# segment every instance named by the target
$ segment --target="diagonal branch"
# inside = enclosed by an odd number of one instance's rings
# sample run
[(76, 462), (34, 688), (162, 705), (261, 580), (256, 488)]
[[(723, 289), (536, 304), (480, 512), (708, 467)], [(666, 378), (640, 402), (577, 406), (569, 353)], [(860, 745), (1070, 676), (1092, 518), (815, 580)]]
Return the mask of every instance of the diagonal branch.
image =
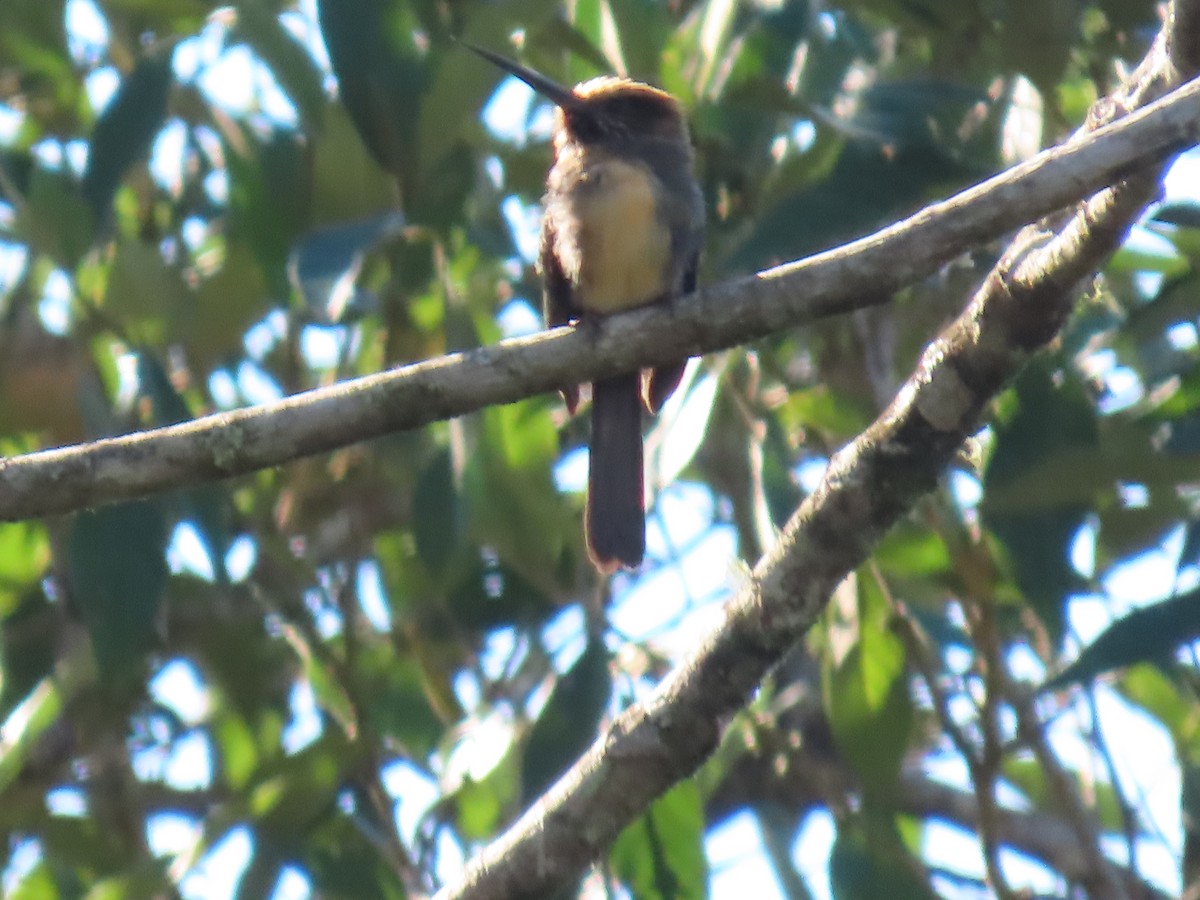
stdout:
[(877, 233), (817, 256), (705, 289), (670, 306), (656, 306), (613, 317), (595, 327), (557, 330), (479, 350), (450, 355), (297, 395), (277, 403), (208, 416), (184, 424), (0, 460), (0, 521), (13, 521), (133, 498), (173, 487), (237, 475), (496, 404), (507, 403), (568, 384), (733, 346), (828, 316), (885, 301), (892, 292), (930, 274), (966, 250), (1067, 205), (1200, 140), (1200, 83), (1194, 82), (1131, 116), (1064, 144)]
[[(725, 612), (725, 619), (698, 650), (671, 673), (647, 702), (630, 707), (569, 771), (505, 833), (478, 854), (459, 881), (440, 892), (438, 900), (474, 900), (549, 896), (601, 854), (618, 833), (667, 788), (693, 773), (716, 746), (724, 723), (745, 703), (759, 682), (814, 622), (838, 582), (862, 563), (882, 535), (937, 483), (962, 444), (975, 429), (988, 402), (1061, 327), (1072, 307), (1077, 287), (1119, 246), (1132, 222), (1157, 191), (1163, 163), (1153, 163), (1081, 203), (1056, 232), (1034, 225), (1020, 232), (966, 309), (926, 350), (915, 371), (890, 405), (870, 428), (832, 458), (823, 481), (792, 517), (775, 546), (762, 558)], [(1180, 78), (1161, 34), (1131, 88), (1095, 111), (1092, 124), (1124, 113), (1126, 106), (1171, 85)], [(1076, 833), (1092, 872), (1088, 887), (1093, 898), (1123, 897), (1122, 879), (1094, 843), (1085, 814)], [(845, 296), (852, 297), (867, 287), (860, 281)]]

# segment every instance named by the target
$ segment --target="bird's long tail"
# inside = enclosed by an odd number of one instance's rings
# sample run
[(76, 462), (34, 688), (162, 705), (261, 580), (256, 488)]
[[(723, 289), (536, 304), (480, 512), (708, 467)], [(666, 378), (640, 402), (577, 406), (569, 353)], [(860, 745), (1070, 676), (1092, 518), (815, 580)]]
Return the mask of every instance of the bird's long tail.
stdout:
[(610, 572), (623, 566), (636, 567), (643, 559), (645, 542), (643, 460), (641, 425), (640, 373), (634, 372), (597, 381), (593, 386), (592, 417), (587, 505), (585, 527), (589, 556), (600, 570)]

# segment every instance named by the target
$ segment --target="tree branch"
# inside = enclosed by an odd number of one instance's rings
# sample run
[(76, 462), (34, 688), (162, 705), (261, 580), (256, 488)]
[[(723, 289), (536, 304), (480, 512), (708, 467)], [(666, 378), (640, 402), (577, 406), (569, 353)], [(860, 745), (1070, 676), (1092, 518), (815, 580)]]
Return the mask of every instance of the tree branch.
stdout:
[[(1134, 218), (1157, 191), (1162, 167), (1151, 154), (1146, 169), (1084, 201), (1056, 233), (1030, 226), (1020, 233), (959, 318), (930, 345), (888, 409), (859, 437), (832, 457), (822, 483), (801, 506), (725, 611), (725, 619), (698, 651), (677, 667), (649, 700), (626, 710), (568, 773), (503, 834), (475, 857), (459, 882), (442, 890), (440, 900), (543, 897), (575, 876), (662, 792), (694, 771), (716, 746), (724, 724), (746, 701), (759, 682), (816, 619), (836, 585), (865, 560), (872, 547), (939, 479), (966, 438), (976, 429), (985, 406), (1042, 346), (1054, 338), (1072, 308), (1076, 286), (1118, 247)], [(848, 250), (857, 255), (860, 264), (876, 259), (874, 249), (891, 242), (890, 231), (782, 271), (767, 282), (791, 281), (789, 276), (836, 264)], [(1139, 73), (1139, 85), (1168, 86), (1179, 77), (1159, 38)], [(876, 271), (850, 267), (840, 274), (851, 282), (838, 298), (853, 298), (893, 283)], [(1102, 856), (1093, 897), (1120, 897), (1125, 890)], [(1094, 114), (1094, 121), (1122, 114), (1126, 99), (1141, 95), (1128, 90)], [(894, 267), (912, 274), (915, 263), (892, 247), (888, 256)], [(771, 309), (783, 317), (796, 308), (797, 299), (781, 296)], [(704, 291), (694, 301), (708, 309), (714, 292)], [(832, 295), (806, 295), (819, 309)], [(928, 210), (898, 227), (921, 222)], [(1063, 150), (1081, 145), (1075, 138)]]
[(208, 416), (183, 424), (0, 460), (0, 521), (13, 521), (133, 498), (173, 487), (237, 475), (496, 404), (507, 403), (564, 385), (733, 346), (828, 316), (887, 301), (889, 293), (926, 276), (967, 249), (1071, 203), (1133, 171), (1163, 159), (1200, 139), (1200, 83), (1192, 83), (1133, 115), (1053, 149), (873, 235), (810, 258), (705, 289), (674, 304), (649, 307), (578, 329), (564, 328), (478, 350), (446, 356), (293, 396), (277, 403)]

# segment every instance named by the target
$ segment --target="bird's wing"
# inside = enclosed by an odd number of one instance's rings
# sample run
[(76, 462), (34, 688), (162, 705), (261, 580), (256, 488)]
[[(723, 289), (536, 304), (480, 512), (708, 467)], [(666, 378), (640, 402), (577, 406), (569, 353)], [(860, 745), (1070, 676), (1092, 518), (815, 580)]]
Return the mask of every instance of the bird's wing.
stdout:
[[(542, 224), (538, 266), (543, 280), (543, 315), (548, 328), (569, 324), (577, 315), (574, 305), (571, 284), (564, 273), (555, 249), (555, 234), (550, 220), (547, 216)], [(579, 389), (577, 385), (560, 388), (569, 413), (574, 415), (579, 401)]]
[[(686, 368), (687, 360), (683, 362), (656, 367), (649, 372), (643, 383), (642, 392), (643, 403), (648, 412), (657, 414), (665, 402), (680, 384)], [(682, 275), (681, 284), (681, 295), (685, 296), (694, 292), (697, 282), (700, 253), (697, 249), (690, 257)]]
[(571, 284), (564, 273), (555, 249), (556, 236), (548, 216), (542, 225), (539, 255), (539, 267), (543, 281), (543, 314), (548, 328), (567, 324), (578, 315), (574, 305)]

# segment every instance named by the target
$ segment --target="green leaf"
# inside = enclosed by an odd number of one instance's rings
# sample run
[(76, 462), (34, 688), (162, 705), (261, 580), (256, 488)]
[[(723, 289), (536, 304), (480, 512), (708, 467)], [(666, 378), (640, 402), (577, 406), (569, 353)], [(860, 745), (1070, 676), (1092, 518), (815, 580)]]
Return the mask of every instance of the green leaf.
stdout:
[(1148, 301), (1140, 303), (1130, 310), (1120, 332), (1120, 341), (1124, 346), (1133, 348), (1144, 368), (1152, 373), (1162, 365), (1155, 356), (1171, 349), (1161, 344), (1164, 332), (1175, 324), (1193, 321), (1196, 311), (1196, 295), (1200, 287), (1200, 274), (1189, 267), (1187, 261), (1182, 261), (1184, 272), (1179, 276), (1165, 279), (1157, 293)]
[(527, 804), (539, 797), (596, 738), (600, 719), (607, 707), (612, 691), (612, 680), (608, 665), (610, 656), (601, 638), (591, 638), (584, 651), (568, 671), (560, 677), (531, 731), (524, 750), (521, 776), (522, 796)]
[(338, 673), (318, 658), (309, 645), (300, 636), (298, 630), (292, 629), (286, 634), (304, 665), (304, 672), (312, 690), (317, 707), (334, 721), (349, 736), (358, 732), (357, 711)]
[(95, 511), (83, 511), (77, 515), (70, 538), (70, 592), (88, 627), (101, 675), (112, 678), (139, 672), (145, 654), (154, 642), (157, 614), (166, 589), (168, 571), (165, 559), (167, 523), (159, 502), (139, 501), (108, 506)]
[(1126, 245), (1116, 251), (1106, 265), (1106, 270), (1114, 272), (1133, 273), (1141, 273), (1145, 272), (1161, 274), (1169, 279), (1185, 275), (1189, 270), (1188, 260), (1177, 254), (1153, 253), (1137, 249)]
[(319, 133), (315, 137), (312, 155), (312, 225), (317, 227), (356, 222), (384, 213), (394, 211), (397, 205), (397, 194), (394, 182), (368, 151), (347, 113), (340, 105), (328, 109)]
[(869, 794), (885, 801), (892, 793), (907, 746), (913, 715), (912, 701), (908, 694), (904, 644), (889, 626), (890, 606), (877, 581), (868, 573), (862, 572), (842, 584), (826, 611), (822, 660), (822, 693), (836, 742), (860, 775)]
[(40, 522), (0, 523), (0, 621), (16, 610), (24, 593), (35, 585), (44, 572), (50, 560), (50, 550), (44, 526)]
[(389, 645), (376, 645), (360, 659), (361, 694), (365, 699), (366, 711), (377, 734), (399, 741), (416, 756), (421, 757), (431, 752), (443, 735), (444, 728), (427, 695), (424, 673), (416, 661), (395, 654)]
[(1006, 0), (1006, 12), (999, 34), (1003, 58), (1007, 66), (1024, 74), (1045, 94), (1051, 93), (1064, 72), (1072, 53), (1072, 49), (1079, 37), (1079, 15), (1081, 6), (1073, 3), (1045, 3), (1040, 0)]
[(425, 166), (420, 183), (410, 193), (411, 198), (408, 209), (413, 219), (446, 232), (462, 222), (466, 206), (479, 179), (480, 167), (476, 152), (463, 141), (454, 144), (438, 158)]
[(1185, 697), (1179, 686), (1175, 684), (1156, 666), (1145, 664), (1135, 664), (1122, 673), (1116, 684), (1117, 689), (1130, 702), (1139, 706), (1165, 727), (1180, 748), (1185, 748), (1196, 738), (1198, 724), (1195, 714), (1195, 706), (1191, 697)]
[[(427, 73), (428, 83), (422, 102), (417, 136), (422, 170), (426, 174), (451, 154), (474, 129), (477, 138), (482, 132), (473, 120), (504, 74), (459, 44), (439, 45), (430, 48)], [(509, 48), (498, 46), (504, 37), (521, 28), (529, 35), (537, 35), (548, 19), (553, 20), (559, 18), (561, 5), (553, 0), (508, 0), (503, 3), (478, 4), (473, 7), (461, 35), (473, 43), (494, 47), (501, 53), (510, 54)], [(547, 156), (545, 148), (540, 148), (543, 165), (541, 173), (544, 177)], [(561, 72), (546, 70), (547, 75), (561, 78)], [(562, 60), (561, 46), (556, 46), (556, 60)]]
[(343, 779), (345, 767), (350, 764), (345, 741), (338, 730), (327, 729), (318, 740), (292, 755), (278, 760), (252, 789), (248, 797), (248, 808), (262, 832), (270, 836), (273, 842), (288, 849), (303, 842), (307, 833), (331, 811)]
[(48, 171), (40, 166), (32, 168), (26, 206), (21, 214), (22, 231), (28, 238), (31, 248), (49, 257), (58, 265), (73, 270), (90, 247), (96, 230), (96, 216), (70, 178), (65, 173)]
[(557, 572), (569, 527), (561, 499), (551, 478), (551, 468), (557, 456), (558, 440), (545, 403), (524, 403), (488, 408), (481, 415), (483, 426), (476, 451), (469, 459), (464, 479), (470, 532), (482, 546), (494, 548), (502, 561), (535, 584), (547, 584), (547, 573)]
[(912, 578), (923, 578), (945, 576), (952, 570), (952, 564), (946, 544), (936, 532), (907, 521), (902, 521), (884, 536), (875, 550), (873, 558), (887, 574)]
[(672, 22), (667, 7), (656, 0), (612, 0), (606, 4), (615, 23), (622, 56), (631, 76), (646, 81), (659, 82), (662, 53), (672, 28)]
[[(1125, 31), (1143, 26), (1154, 18), (1155, 0), (1099, 0), (1097, 6), (1104, 11), (1106, 17), (1113, 28), (1118, 31)], [(1186, 879), (1185, 883), (1190, 884), (1192, 879)]]
[(83, 896), (83, 900), (125, 900), (132, 897), (145, 897), (160, 896), (173, 888), (172, 882), (167, 873), (167, 863), (161, 859), (150, 859), (130, 866), (120, 875), (104, 878), (91, 884), (89, 890)]
[(119, 238), (116, 244), (115, 254), (109, 267), (103, 302), (106, 313), (131, 326), (143, 340), (157, 342), (163, 339), (163, 320), (167, 312), (187, 302), (189, 292), (179, 271), (165, 262), (158, 248), (153, 244), (134, 238)]
[(57, 900), (62, 896), (50, 866), (43, 861), (34, 866), (30, 871), (20, 877), (7, 895), (8, 900)]
[(884, 153), (875, 141), (847, 142), (829, 176), (806, 190), (763, 198), (763, 207), (728, 264), (734, 269), (755, 271), (783, 260), (797, 258), (864, 234), (903, 213), (912, 211), (932, 193), (948, 193), (975, 173), (948, 157), (941, 149), (924, 144), (904, 144), (891, 153)]
[[(253, 609), (256, 601), (247, 587), (216, 586), (197, 579), (178, 577), (171, 584), (172, 607), (202, 611), (191, 620), (182, 649), (202, 663), (206, 680), (223, 699), (223, 703), (242, 717), (248, 728), (269, 730), (268, 719), (281, 717), (287, 712), (289, 692), (296, 675), (295, 655), (285, 642), (272, 637), (262, 615), (222, 615), (209, 612), (231, 602), (237, 609)], [(274, 552), (269, 537), (262, 539), (259, 549), (260, 555)], [(274, 558), (270, 564), (280, 572), (290, 560)]]
[(214, 5), (210, 0), (105, 0), (103, 7), (108, 15), (122, 17), (130, 30), (131, 34), (152, 33), (190, 33), (199, 29), (211, 13)]
[(1143, 507), (1131, 507), (1115, 506), (1101, 510), (1098, 515), (1100, 544), (1105, 558), (1112, 559), (1126, 559), (1159, 546), (1167, 536), (1188, 514), (1187, 503), (1175, 492), (1169, 489), (1153, 492), (1148, 504)]
[(487, 554), (476, 553), (472, 559), (448, 570), (448, 574), (460, 576), (445, 602), (458, 627), (482, 631), (518, 623), (530, 625), (542, 622), (560, 608), (552, 596), (539, 586), (545, 579), (534, 582), (523, 576), (520, 572)]
[(173, 78), (171, 53), (143, 57), (126, 77), (96, 123), (90, 143), (88, 161), (82, 180), (82, 193), (90, 204), (96, 219), (102, 221), (107, 217), (113, 197), (126, 171), (148, 153), (153, 140), (166, 119), (168, 94)]
[(1200, 204), (1190, 201), (1165, 203), (1156, 209), (1151, 219), (1152, 222), (1178, 226), (1185, 228), (1200, 228)]
[(45, 134), (59, 135), (71, 134), (79, 127), (82, 110), (87, 101), (84, 85), (67, 46), (65, 0), (26, 2), (0, 2), (0, 69), (16, 77), (15, 94), (24, 109), (31, 114), (17, 138), (16, 145), (26, 149)]
[(245, 788), (259, 765), (260, 757), (254, 735), (244, 718), (229, 707), (223, 707), (212, 723), (210, 733), (218, 751), (222, 779), (232, 790), (239, 791)]
[[(96, 671), (85, 648), (69, 649), (64, 659), (47, 661), (46, 669), (58, 661), (55, 673), (45, 677), (9, 712), (3, 723), (4, 744), (0, 751), (0, 792), (5, 791), (25, 772), (27, 764), (36, 757), (39, 747), (44, 747), (46, 738), (60, 722), (65, 709), (76, 699), (82, 688), (94, 682)], [(6, 668), (5, 690), (9, 687)], [(53, 652), (56, 648), (49, 646), (45, 650)], [(24, 674), (18, 669), (15, 674), (19, 677)]]
[(698, 900), (707, 896), (708, 870), (703, 841), (705, 824), (703, 804), (694, 781), (689, 779), (678, 784), (657, 800), (641, 818), (624, 829), (613, 844), (609, 858), (614, 873), (630, 891), (634, 900)]
[(40, 589), (29, 589), (17, 599), (15, 608), (6, 611), (0, 621), (0, 715), (1, 720), (36, 687), (39, 681), (51, 673), (55, 664), (59, 621), (54, 607), (49, 603)]
[(855, 398), (837, 395), (828, 385), (819, 384), (812, 387), (791, 392), (778, 413), (785, 428), (792, 433), (804, 428), (812, 428), (839, 438), (846, 438), (857, 434), (870, 423), (872, 416)]
[(482, 840), (493, 835), (500, 824), (505, 811), (518, 799), (516, 795), (519, 788), (517, 780), (516, 754), (509, 750), (484, 778), (478, 781), (466, 779), (452, 797), (457, 815), (456, 822), (463, 837), (469, 840)]
[(267, 285), (262, 268), (244, 244), (230, 244), (222, 267), (202, 282), (185, 307), (175, 311), (170, 324), (172, 338), (185, 345), (193, 371), (206, 372), (213, 364), (231, 354), (239, 354), (242, 350), (242, 338), (247, 328), (263, 316), (269, 301)]
[(118, 829), (108, 827), (96, 817), (76, 817), (54, 816), (43, 822), (40, 835), (44, 854), (62, 864), (67, 864), (87, 870), (104, 872), (119, 869), (130, 862), (130, 853)]

